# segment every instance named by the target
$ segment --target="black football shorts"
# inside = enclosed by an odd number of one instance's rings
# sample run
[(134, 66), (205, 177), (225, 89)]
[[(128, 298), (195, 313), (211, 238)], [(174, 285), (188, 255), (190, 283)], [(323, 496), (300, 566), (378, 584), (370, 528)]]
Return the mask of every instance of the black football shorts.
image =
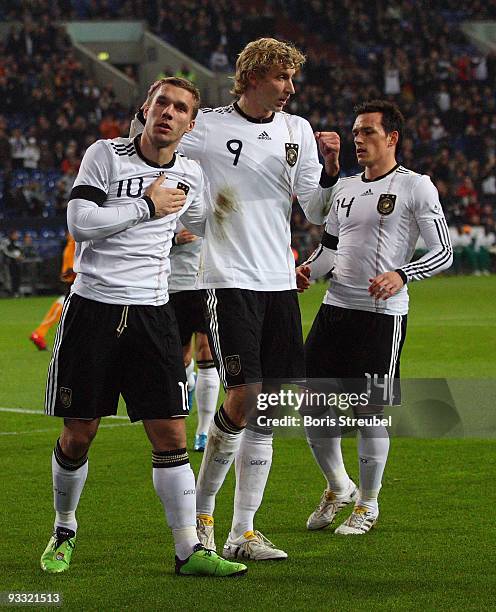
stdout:
[(174, 309), (175, 316), (178, 324), (182, 347), (188, 345), (194, 333), (199, 332), (206, 334), (207, 332), (202, 297), (200, 290), (186, 290), (170, 294), (170, 303)]
[(226, 288), (202, 290), (206, 311), (209, 342), (218, 372), (225, 388), (234, 387), (267, 379), (300, 379), (304, 377), (304, 357), (300, 310), (296, 290), (280, 291), (257, 291), (242, 289)]
[(359, 310), (348, 309), (326, 304), (322, 304), (306, 340), (305, 347), (306, 371), (308, 379), (337, 379), (343, 392), (358, 393), (367, 392), (369, 397), (368, 404), (372, 406), (397, 405), (401, 404), (400, 371), (400, 357), (406, 333), (407, 315), (391, 315)]
[(124, 398), (130, 420), (161, 419), (187, 416), (188, 410), (186, 380), (178, 329), (172, 308), (168, 303), (162, 306), (140, 305), (126, 306), (102, 303), (71, 294), (65, 301), (57, 332), (51, 361), (49, 366), (44, 411), (49, 415), (67, 418), (90, 419), (116, 414), (120, 393)]

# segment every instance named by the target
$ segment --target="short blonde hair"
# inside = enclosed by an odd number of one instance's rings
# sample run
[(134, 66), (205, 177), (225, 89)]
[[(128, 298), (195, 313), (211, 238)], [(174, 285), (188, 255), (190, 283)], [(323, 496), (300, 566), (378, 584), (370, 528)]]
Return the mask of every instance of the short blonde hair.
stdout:
[(249, 78), (250, 74), (255, 74), (262, 77), (275, 65), (282, 65), (283, 67), (298, 70), (304, 63), (306, 58), (293, 44), (280, 41), (273, 38), (261, 38), (247, 44), (238, 56), (236, 64), (236, 73), (234, 79), (234, 86), (230, 93), (240, 97), (247, 89), (249, 85)]

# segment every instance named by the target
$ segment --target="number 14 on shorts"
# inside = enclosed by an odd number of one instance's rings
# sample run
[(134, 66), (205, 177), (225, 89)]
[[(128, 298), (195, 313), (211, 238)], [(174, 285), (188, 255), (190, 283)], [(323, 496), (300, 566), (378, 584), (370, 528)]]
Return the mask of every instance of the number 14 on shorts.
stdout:
[(385, 401), (389, 401), (391, 392), (390, 383), (390, 376), (387, 374), (381, 376), (376, 373), (372, 374), (368, 373), (364, 373), (367, 380), (367, 395), (370, 397), (372, 393), (372, 388), (377, 389), (383, 389), (382, 399)]

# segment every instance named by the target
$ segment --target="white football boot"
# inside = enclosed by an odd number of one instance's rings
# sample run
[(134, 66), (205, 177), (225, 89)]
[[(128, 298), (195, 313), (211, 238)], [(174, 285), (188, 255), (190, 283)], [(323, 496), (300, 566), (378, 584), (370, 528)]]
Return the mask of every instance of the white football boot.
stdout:
[(372, 529), (378, 520), (379, 513), (371, 511), (363, 506), (355, 506), (353, 511), (346, 521), (335, 530), (335, 534), (346, 535), (363, 535)]
[(196, 519), (196, 523), (197, 535), (200, 542), (206, 549), (216, 551), (216, 547), (214, 537), (214, 520), (212, 516), (204, 514), (199, 514)]
[(326, 489), (322, 495), (319, 503), (316, 509), (309, 517), (307, 521), (307, 530), (317, 530), (322, 529), (330, 525), (333, 521), (338, 511), (354, 501), (358, 494), (358, 489), (354, 482), (350, 480), (348, 491), (343, 496), (337, 497), (334, 492)]
[(223, 557), (227, 559), (234, 559), (269, 560), (282, 560), (287, 558), (287, 553), (276, 548), (263, 534), (258, 531), (249, 531), (237, 538), (232, 538), (230, 533), (223, 549)]

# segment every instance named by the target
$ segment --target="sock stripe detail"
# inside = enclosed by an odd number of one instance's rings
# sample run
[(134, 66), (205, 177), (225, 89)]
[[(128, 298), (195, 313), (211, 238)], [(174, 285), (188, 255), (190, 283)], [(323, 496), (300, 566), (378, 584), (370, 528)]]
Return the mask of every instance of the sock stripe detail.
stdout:
[(54, 456), (59, 466), (66, 470), (71, 471), (76, 471), (86, 463), (88, 459), (87, 454), (80, 458), (81, 459), (74, 460), (66, 456), (63, 452), (60, 445), (59, 439), (58, 439), (54, 448)]
[(272, 427), (264, 427), (260, 426), (255, 423), (249, 423), (246, 428), (248, 430), (254, 433), (269, 436), (273, 435), (273, 431)]
[(167, 468), (181, 466), (189, 463), (189, 458), (186, 447), (169, 451), (152, 451), (152, 464), (153, 468)]
[(213, 360), (198, 360), (197, 363), (198, 369), (206, 369), (215, 368), (215, 364)]
[(214, 421), (217, 427), (222, 431), (229, 434), (238, 434), (243, 431), (244, 427), (239, 427), (234, 424), (229, 418), (224, 409), (223, 404), (217, 412), (214, 417)]

